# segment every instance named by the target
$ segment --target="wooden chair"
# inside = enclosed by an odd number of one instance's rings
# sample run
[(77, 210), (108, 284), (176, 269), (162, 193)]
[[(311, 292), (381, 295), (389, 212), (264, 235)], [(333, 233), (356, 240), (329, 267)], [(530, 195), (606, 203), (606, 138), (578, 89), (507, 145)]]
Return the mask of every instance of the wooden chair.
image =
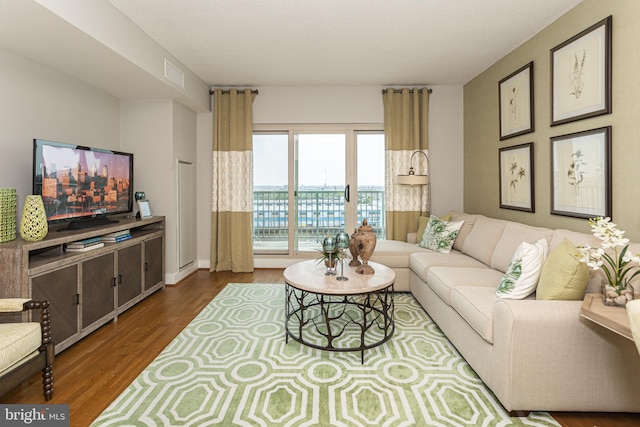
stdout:
[(640, 353), (640, 300), (634, 300), (627, 302), (626, 308), (630, 323), (631, 332), (633, 337), (639, 353)]
[[(46, 301), (41, 302), (25, 299), (9, 298), (0, 300), (0, 322), (5, 322), (0, 324), (0, 396), (4, 395), (22, 382), (30, 378), (38, 371), (42, 371), (44, 397), (46, 401), (50, 400), (53, 394), (53, 378), (52, 367), (54, 360), (54, 346), (52, 338), (48, 307), (50, 302)], [(19, 321), (23, 318), (27, 318), (20, 312), (26, 312), (31, 310), (41, 310), (40, 321)]]

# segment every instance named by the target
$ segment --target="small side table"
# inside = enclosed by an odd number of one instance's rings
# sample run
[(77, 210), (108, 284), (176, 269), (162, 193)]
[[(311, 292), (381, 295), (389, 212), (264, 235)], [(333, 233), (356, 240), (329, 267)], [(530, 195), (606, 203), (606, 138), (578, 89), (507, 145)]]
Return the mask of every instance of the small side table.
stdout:
[(583, 301), (580, 312), (580, 316), (616, 333), (628, 339), (633, 341), (628, 316), (625, 308), (619, 307), (613, 307), (604, 305), (602, 295), (598, 293), (586, 294)]

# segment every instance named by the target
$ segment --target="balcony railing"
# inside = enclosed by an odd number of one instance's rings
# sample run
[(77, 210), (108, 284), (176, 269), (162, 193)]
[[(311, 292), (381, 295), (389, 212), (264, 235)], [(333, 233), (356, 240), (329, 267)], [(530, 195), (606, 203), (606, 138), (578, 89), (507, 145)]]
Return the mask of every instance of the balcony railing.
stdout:
[[(314, 190), (310, 191), (298, 191), (296, 199), (297, 205), (296, 218), (298, 242), (320, 242), (326, 235), (334, 235), (339, 231), (343, 231), (345, 226), (344, 215), (345, 206), (343, 191), (327, 190)], [(254, 242), (280, 241), (287, 241), (289, 232), (288, 191), (256, 190), (254, 194), (253, 229)], [(358, 195), (358, 224), (366, 217), (378, 238), (384, 238), (385, 229), (384, 218), (384, 190), (359, 190)]]

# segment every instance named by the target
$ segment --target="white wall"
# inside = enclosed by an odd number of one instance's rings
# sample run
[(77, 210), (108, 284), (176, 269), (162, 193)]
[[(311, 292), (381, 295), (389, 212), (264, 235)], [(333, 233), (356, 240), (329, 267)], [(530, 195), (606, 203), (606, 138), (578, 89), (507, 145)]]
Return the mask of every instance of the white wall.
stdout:
[[(177, 229), (178, 225), (177, 194), (177, 159), (196, 162), (196, 113), (180, 104), (166, 99), (158, 100), (121, 100), (121, 137), (123, 149), (134, 153), (135, 169), (134, 184), (136, 191), (144, 191), (149, 199), (153, 215), (162, 215), (166, 217), (165, 228), (166, 238), (165, 242), (166, 268), (165, 281), (169, 284), (176, 283), (189, 273), (178, 271), (178, 254)], [(193, 241), (194, 253), (197, 242)], [(193, 199), (197, 189), (193, 188)]]
[(259, 93), (255, 99), (253, 107), (254, 122), (259, 124), (282, 123), (383, 123), (384, 117), (382, 102), (381, 88), (377, 87), (258, 87)]
[[(198, 182), (197, 162), (197, 116), (194, 111), (177, 102), (173, 102), (173, 129), (172, 138), (173, 154), (172, 163), (173, 183), (172, 202), (175, 227), (174, 232), (176, 237), (174, 251), (170, 255), (176, 261), (175, 270), (170, 270), (176, 274), (168, 278), (172, 283), (176, 283), (198, 268), (196, 264), (180, 270), (179, 256), (180, 244), (185, 251), (193, 254), (197, 254), (197, 240), (186, 234), (182, 235), (179, 232), (179, 223), (181, 219), (179, 215), (179, 202), (178, 160), (194, 163), (195, 182)], [(186, 211), (195, 211), (193, 217), (197, 219), (197, 188), (190, 188), (183, 186), (181, 198), (191, 206), (186, 206)]]
[(210, 267), (211, 243), (211, 220), (212, 198), (212, 152), (213, 130), (213, 115), (210, 111), (209, 113), (201, 113), (197, 115), (197, 159), (196, 163), (197, 173), (197, 228), (198, 232), (197, 245), (197, 260), (198, 268), (204, 268), (208, 269)]
[(25, 59), (0, 48), (0, 115), (2, 119), (0, 127), (0, 187), (15, 188), (18, 194), (18, 223), (26, 195), (32, 192), (32, 179), (33, 139), (37, 138), (109, 149), (120, 149), (119, 126), (119, 100), (65, 75)]
[[(375, 123), (382, 124), (384, 120), (381, 87), (364, 86), (360, 87), (258, 87), (259, 93), (255, 99), (253, 107), (254, 123), (260, 124), (291, 123)], [(432, 207), (435, 214), (442, 215), (451, 210), (463, 210), (463, 86), (433, 86), (430, 101), (429, 139), (432, 163)], [(199, 234), (198, 251), (199, 267), (208, 269), (210, 256), (211, 165), (212, 114), (198, 114), (198, 175), (199, 181), (198, 226)], [(282, 266), (273, 264), (263, 265), (257, 262), (256, 267), (273, 267)]]

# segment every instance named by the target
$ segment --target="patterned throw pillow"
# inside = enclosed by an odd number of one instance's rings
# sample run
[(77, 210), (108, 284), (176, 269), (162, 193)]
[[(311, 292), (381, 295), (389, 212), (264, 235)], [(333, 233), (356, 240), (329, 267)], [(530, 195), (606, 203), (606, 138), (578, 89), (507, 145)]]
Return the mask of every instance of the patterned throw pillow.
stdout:
[(543, 238), (534, 243), (523, 242), (518, 246), (506, 271), (496, 291), (497, 298), (520, 299), (525, 298), (535, 292), (544, 262), (549, 250), (547, 241)]
[(432, 215), (429, 219), (429, 222), (421, 240), (420, 241), (419, 246), (423, 248), (429, 249), (443, 253), (450, 253), (451, 249), (460, 229), (463, 225), (463, 221), (452, 222), (448, 222)]

